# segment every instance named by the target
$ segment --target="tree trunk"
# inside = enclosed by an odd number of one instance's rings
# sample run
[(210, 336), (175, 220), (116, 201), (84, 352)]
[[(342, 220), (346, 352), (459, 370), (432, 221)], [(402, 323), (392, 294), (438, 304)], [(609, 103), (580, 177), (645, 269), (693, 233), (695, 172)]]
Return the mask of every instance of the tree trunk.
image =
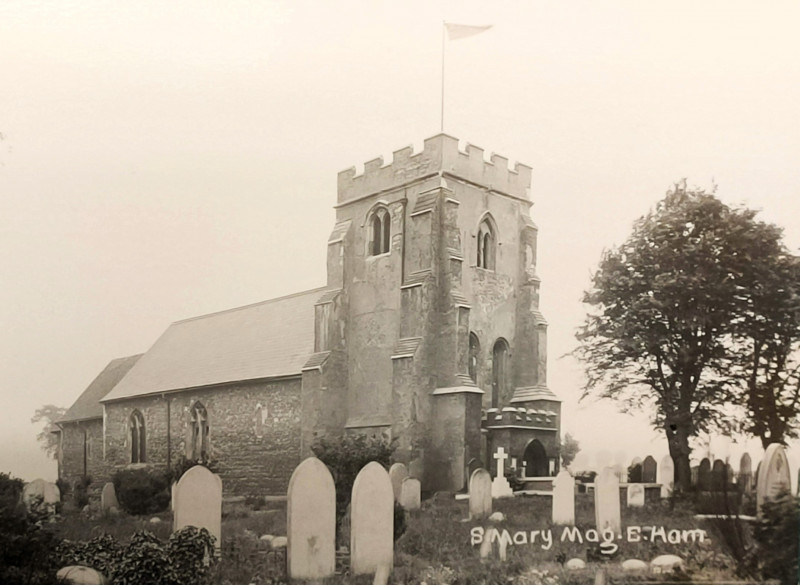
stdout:
[(684, 492), (690, 491), (691, 487), (691, 475), (690, 458), (691, 450), (689, 445), (690, 429), (691, 431), (690, 423), (684, 422), (668, 422), (664, 425), (668, 443), (670, 455), (673, 460), (675, 475), (675, 487), (677, 491)]

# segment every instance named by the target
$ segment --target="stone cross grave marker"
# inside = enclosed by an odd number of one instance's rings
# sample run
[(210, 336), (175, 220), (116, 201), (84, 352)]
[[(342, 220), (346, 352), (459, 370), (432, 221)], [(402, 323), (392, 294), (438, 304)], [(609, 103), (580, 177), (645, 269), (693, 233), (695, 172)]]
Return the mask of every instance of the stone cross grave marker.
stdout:
[(222, 543), (221, 534), (222, 480), (203, 465), (195, 465), (184, 473), (175, 486), (175, 499), (173, 525), (173, 531), (177, 531), (187, 526), (194, 526), (198, 528), (205, 528), (216, 538), (215, 547), (220, 548)]
[(657, 478), (657, 464), (655, 460), (652, 456), (648, 455), (644, 460), (642, 464), (642, 483), (655, 483)]
[(352, 489), (351, 506), (351, 544), (350, 549), (352, 574), (374, 574), (380, 569), (391, 571), (393, 565), (394, 497), (390, 477), (382, 465), (374, 461), (362, 468), (357, 476)]
[(711, 461), (707, 458), (703, 458), (700, 463), (698, 471), (698, 489), (701, 491), (709, 491), (711, 487)]
[(737, 483), (745, 493), (751, 493), (753, 486), (752, 459), (748, 453), (744, 453), (740, 459), (739, 472)]
[(101, 509), (104, 511), (108, 511), (114, 508), (120, 509), (119, 503), (116, 494), (115, 488), (113, 482), (108, 482), (103, 485), (101, 496)]
[(335, 550), (336, 504), (334, 480), (325, 464), (315, 457), (308, 457), (294, 471), (289, 482), (287, 504), (287, 571), (290, 579), (320, 580), (332, 577), (335, 571)]
[(392, 484), (395, 501), (400, 501), (401, 487), (403, 482), (409, 475), (407, 468), (404, 464), (397, 462), (390, 466), (389, 473), (390, 479)]
[(554, 480), (552, 510), (552, 522), (559, 525), (572, 526), (575, 522), (575, 481), (572, 475), (566, 470), (561, 470)]
[(492, 497), (497, 498), (509, 497), (513, 496), (513, 492), (508, 481), (505, 477), (504, 472), (504, 461), (510, 456), (505, 451), (503, 447), (499, 447), (495, 454), (493, 456), (497, 461), (497, 474), (492, 483)]
[(627, 507), (643, 507), (645, 503), (645, 492), (643, 484), (629, 484), (627, 488)]
[(619, 489), (619, 481), (613, 469), (609, 467), (605, 467), (595, 479), (595, 512), (596, 526), (597, 530), (601, 530), (609, 528), (616, 534), (620, 533), (621, 525), (620, 494)]
[(661, 497), (665, 498), (670, 496), (674, 487), (674, 464), (671, 455), (664, 455), (658, 468), (658, 481), (661, 485)]
[(492, 480), (489, 472), (484, 469), (476, 469), (471, 475), (469, 483), (469, 518), (477, 520), (487, 518), (492, 512), (492, 491), (491, 484)]
[(776, 497), (782, 490), (791, 491), (791, 479), (788, 461), (784, 447), (774, 442), (767, 449), (758, 473), (756, 493), (758, 514), (760, 514), (764, 501)]
[(407, 511), (419, 510), (421, 507), (421, 485), (419, 480), (414, 478), (406, 478), (403, 482), (401, 488), (400, 504)]

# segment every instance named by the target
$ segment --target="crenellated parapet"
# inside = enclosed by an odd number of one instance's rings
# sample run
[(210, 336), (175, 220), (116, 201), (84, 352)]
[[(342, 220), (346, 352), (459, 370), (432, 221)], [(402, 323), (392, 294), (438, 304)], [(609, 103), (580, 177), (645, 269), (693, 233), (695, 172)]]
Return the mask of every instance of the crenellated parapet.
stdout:
[(519, 407), (505, 407), (501, 409), (495, 408), (490, 408), (483, 414), (481, 427), (485, 429), (511, 427), (519, 428), (524, 427), (542, 430), (557, 430), (558, 424), (558, 413), (550, 409), (538, 409)]
[(458, 148), (458, 139), (446, 134), (440, 134), (424, 140), (424, 149), (416, 154), (410, 146), (394, 152), (392, 162), (385, 163), (381, 156), (365, 163), (363, 173), (357, 174), (354, 167), (341, 171), (338, 176), (338, 203), (342, 204), (352, 200), (400, 187), (414, 181), (441, 174), (461, 179), (488, 189), (521, 199), (530, 200), (530, 191), (532, 168), (520, 162), (509, 168), (509, 159), (493, 153), (486, 161), (483, 149), (468, 143), (464, 152)]

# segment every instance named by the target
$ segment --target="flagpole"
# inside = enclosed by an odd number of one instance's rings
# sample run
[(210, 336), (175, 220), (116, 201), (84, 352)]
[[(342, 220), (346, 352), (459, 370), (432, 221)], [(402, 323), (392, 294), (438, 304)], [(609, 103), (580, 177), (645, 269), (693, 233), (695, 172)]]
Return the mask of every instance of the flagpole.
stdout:
[(446, 33), (446, 24), (443, 20), (442, 27), (442, 40), (441, 63), (441, 104), (440, 131), (444, 133), (444, 101), (445, 83), (444, 79), (445, 69), (445, 55)]

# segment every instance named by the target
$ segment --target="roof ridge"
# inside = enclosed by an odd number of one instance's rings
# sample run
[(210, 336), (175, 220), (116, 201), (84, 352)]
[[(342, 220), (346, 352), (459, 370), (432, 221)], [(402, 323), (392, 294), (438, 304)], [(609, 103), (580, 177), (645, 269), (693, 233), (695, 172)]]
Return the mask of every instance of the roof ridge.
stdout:
[(172, 322), (172, 325), (198, 320), (214, 316), (250, 308), (275, 302), (284, 300), (306, 294), (315, 293), (325, 290), (329, 287), (326, 286), (322, 286), (302, 291), (249, 304), (204, 314), (179, 320)]

